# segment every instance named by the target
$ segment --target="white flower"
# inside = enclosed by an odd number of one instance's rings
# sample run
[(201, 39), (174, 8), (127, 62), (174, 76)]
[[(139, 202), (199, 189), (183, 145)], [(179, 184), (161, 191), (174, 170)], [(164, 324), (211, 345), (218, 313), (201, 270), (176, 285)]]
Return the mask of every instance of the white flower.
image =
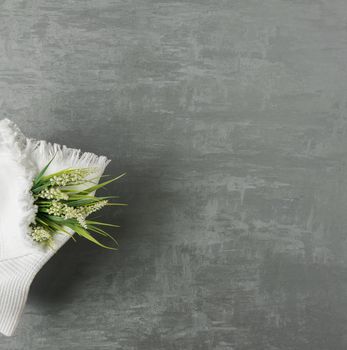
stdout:
[(83, 180), (86, 179), (84, 178), (97, 170), (93, 168), (82, 168), (80, 169), (73, 169), (60, 175), (56, 175), (54, 176), (50, 179), (50, 183), (53, 185), (62, 186), (77, 184)]
[(38, 197), (52, 200), (56, 199), (57, 200), (61, 199), (64, 200), (68, 200), (69, 197), (68, 194), (63, 192), (58, 188), (52, 187), (54, 188), (45, 189), (41, 191), (38, 195)]
[(86, 217), (95, 212), (101, 209), (107, 205), (108, 201), (106, 200), (101, 200), (94, 204), (89, 206), (73, 207), (59, 201), (53, 200), (51, 205), (48, 210), (48, 214), (64, 218), (65, 220), (70, 219), (77, 219), (82, 227), (87, 228), (87, 225), (85, 221)]
[(81, 213), (82, 214), (86, 217), (95, 212), (101, 209), (107, 205), (108, 201), (106, 200), (102, 200), (92, 205), (79, 208)]
[(56, 200), (53, 200), (51, 203), (51, 205), (48, 210), (48, 214), (56, 216), (63, 216), (64, 210), (64, 204)]
[(81, 215), (79, 215), (78, 217), (77, 215), (77, 220), (79, 223), (83, 228), (88, 229), (88, 227), (85, 220), (85, 217)]
[(32, 228), (31, 237), (32, 237), (34, 241), (41, 242), (45, 242), (50, 240), (51, 238), (51, 234), (41, 226), (35, 226)]

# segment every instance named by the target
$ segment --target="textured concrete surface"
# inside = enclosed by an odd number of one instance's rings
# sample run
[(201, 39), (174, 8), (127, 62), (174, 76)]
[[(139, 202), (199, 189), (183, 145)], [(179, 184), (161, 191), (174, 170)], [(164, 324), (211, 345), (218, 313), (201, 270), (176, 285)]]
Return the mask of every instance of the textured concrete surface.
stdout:
[(0, 349), (56, 349), (85, 350), (91, 349), (158, 350), (347, 350), (347, 2), (343, 0), (193, 0), (189, 1), (141, 0), (38, 0), (32, 1), (0, 0), (0, 93), (1, 113), (17, 122), (30, 137), (47, 139), (107, 155), (114, 160), (109, 173), (128, 172), (127, 179), (112, 187), (131, 204), (126, 210), (108, 213), (107, 218), (123, 225), (117, 234), (121, 249), (115, 253), (101, 250), (82, 241), (77, 244), (69, 242), (39, 274), (32, 288), (25, 314), (14, 338), (0, 337)]

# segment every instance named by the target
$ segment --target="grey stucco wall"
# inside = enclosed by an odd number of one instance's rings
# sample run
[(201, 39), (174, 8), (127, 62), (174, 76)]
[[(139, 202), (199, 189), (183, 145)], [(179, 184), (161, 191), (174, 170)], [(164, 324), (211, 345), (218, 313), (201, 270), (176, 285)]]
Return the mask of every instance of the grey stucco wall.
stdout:
[(347, 2), (343, 0), (215, 0), (167, 1), (131, 0), (60, 1), (38, 0), (34, 1), (0, 0), (0, 100), (2, 116), (14, 119), (28, 136), (42, 138), (106, 155), (114, 160), (107, 173), (116, 174), (126, 171), (129, 176), (111, 188), (129, 203), (127, 210), (108, 212), (107, 219), (122, 224), (117, 234), (121, 249), (115, 253), (101, 250), (81, 240), (76, 244), (69, 242), (38, 275), (32, 287), (24, 316), (14, 338), (0, 337), (0, 349), (70, 349), (179, 350), (347, 350)]

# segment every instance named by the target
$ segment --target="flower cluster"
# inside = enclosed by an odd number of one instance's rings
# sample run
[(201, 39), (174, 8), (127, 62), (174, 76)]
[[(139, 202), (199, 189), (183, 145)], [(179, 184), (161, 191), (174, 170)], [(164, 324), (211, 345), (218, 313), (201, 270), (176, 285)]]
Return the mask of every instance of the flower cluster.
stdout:
[(50, 187), (52, 188), (47, 188), (39, 192), (38, 197), (41, 198), (52, 200), (68, 200), (69, 197), (67, 193), (65, 193), (60, 189), (56, 187)]
[(50, 178), (50, 182), (52, 186), (65, 186), (73, 184), (77, 184), (85, 180), (85, 177), (89, 175), (95, 171), (95, 169), (91, 168), (82, 168), (78, 169), (71, 169), (70, 171), (66, 171), (60, 174), (54, 176)]
[(48, 210), (48, 214), (64, 218), (65, 220), (70, 219), (77, 219), (82, 227), (87, 228), (85, 220), (89, 215), (103, 208), (108, 204), (108, 200), (102, 200), (98, 201), (91, 205), (81, 206), (77, 207), (71, 206), (56, 200), (53, 200)]
[(46, 242), (50, 241), (51, 237), (51, 234), (45, 229), (42, 226), (36, 225), (32, 228), (31, 232), (31, 236), (34, 241), (39, 242)]

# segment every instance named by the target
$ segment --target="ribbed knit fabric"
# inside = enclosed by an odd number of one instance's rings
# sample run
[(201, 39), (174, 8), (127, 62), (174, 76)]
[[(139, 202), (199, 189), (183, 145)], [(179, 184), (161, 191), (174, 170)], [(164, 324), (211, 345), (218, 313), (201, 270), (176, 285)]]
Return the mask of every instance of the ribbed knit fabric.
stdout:
[(5, 260), (0, 262), (0, 297), (1, 295), (0, 304), (1, 315), (0, 322), (0, 329), (3, 334), (9, 336), (14, 332), (25, 305), (30, 285), (35, 275), (39, 269), (40, 261), (40, 257), (34, 254), (31, 254)]
[(30, 190), (34, 176), (54, 157), (54, 160), (47, 173), (52, 173), (70, 167), (91, 167), (99, 169), (95, 177), (100, 177), (110, 160), (103, 156), (97, 156), (91, 153), (82, 153), (78, 150), (55, 144), (25, 138), (16, 125), (7, 119), (2, 119), (0, 123), (0, 332), (7, 336), (11, 336), (15, 330), (25, 306), (30, 286), (35, 276), (45, 263), (66, 243), (70, 236), (63, 233), (55, 235), (55, 239), (53, 243), (53, 248), (43, 248), (40, 244), (33, 241), (29, 235), (29, 227), (35, 217), (36, 210)]

